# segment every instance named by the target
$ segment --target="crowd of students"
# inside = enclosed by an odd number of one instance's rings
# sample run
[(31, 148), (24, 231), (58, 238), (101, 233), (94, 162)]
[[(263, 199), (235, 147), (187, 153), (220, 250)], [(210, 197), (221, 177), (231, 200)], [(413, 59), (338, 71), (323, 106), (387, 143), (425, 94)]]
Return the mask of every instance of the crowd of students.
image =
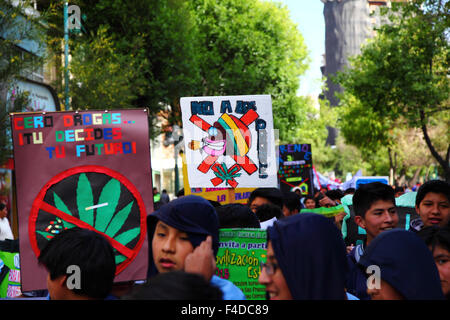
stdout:
[[(399, 219), (397, 212), (394, 187), (377, 182), (362, 185), (356, 190), (318, 190), (314, 197), (304, 196), (296, 190), (286, 194), (275, 188), (258, 188), (251, 193), (247, 204), (233, 204), (221, 205), (194, 195), (183, 196), (162, 205), (147, 218), (149, 247), (147, 282), (138, 284), (132, 282), (124, 285), (113, 284), (115, 265), (111, 245), (95, 232), (78, 228), (69, 229), (56, 236), (41, 253), (39, 261), (48, 271), (47, 285), (50, 299), (157, 299), (244, 300), (246, 295), (230, 281), (217, 276), (215, 260), (219, 245), (219, 228), (258, 228), (267, 230), (267, 260), (261, 262), (259, 283), (266, 287), (267, 300), (391, 300), (395, 299), (420, 300), (426, 299), (437, 300), (450, 299), (450, 185), (444, 181), (432, 180), (423, 184), (417, 191), (415, 209), (420, 218), (413, 220), (407, 230), (397, 227)], [(353, 194), (354, 223), (366, 231), (365, 243), (355, 246), (346, 246), (340, 228), (343, 215), (331, 217), (307, 211), (319, 207), (336, 207), (345, 194)], [(70, 265), (79, 265), (86, 276), (77, 288), (69, 288), (65, 272)]]

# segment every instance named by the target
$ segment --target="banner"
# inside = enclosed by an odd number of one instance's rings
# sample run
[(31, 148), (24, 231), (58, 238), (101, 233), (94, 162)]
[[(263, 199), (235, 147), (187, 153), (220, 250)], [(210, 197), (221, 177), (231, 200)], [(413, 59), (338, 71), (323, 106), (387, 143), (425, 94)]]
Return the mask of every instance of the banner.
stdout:
[(185, 97), (180, 99), (189, 183), (191, 188), (200, 188), (277, 187), (276, 161), (271, 99), (270, 95), (256, 95), (250, 96)]
[(266, 241), (267, 236), (265, 230), (246, 228), (240, 229), (220, 229), (219, 238), (219, 248), (216, 259), (217, 270), (216, 275), (232, 282), (242, 290), (245, 295), (247, 300), (265, 300), (266, 296), (265, 286), (258, 283), (258, 279), (261, 271), (260, 266), (260, 262), (266, 262), (266, 252), (267, 248)]
[(279, 146), (279, 168), (278, 173), (280, 181), (280, 190), (283, 192), (287, 192), (292, 191), (293, 188), (300, 187), (302, 195), (314, 195), (313, 182), (312, 161), (311, 144), (288, 144)]
[(346, 212), (344, 207), (342, 204), (332, 207), (322, 207), (310, 209), (306, 208), (301, 209), (299, 213), (311, 213), (320, 214), (328, 218), (330, 218), (342, 213), (342, 214)]
[(153, 211), (148, 121), (147, 110), (139, 110), (19, 113), (11, 114), (11, 120), (15, 165), (21, 265), (22, 291), (46, 289), (46, 271), (37, 264), (37, 256), (50, 239), (63, 230), (77, 226), (92, 230), (106, 237), (114, 249), (116, 261), (116, 282), (145, 279), (147, 270), (147, 257), (146, 216)]

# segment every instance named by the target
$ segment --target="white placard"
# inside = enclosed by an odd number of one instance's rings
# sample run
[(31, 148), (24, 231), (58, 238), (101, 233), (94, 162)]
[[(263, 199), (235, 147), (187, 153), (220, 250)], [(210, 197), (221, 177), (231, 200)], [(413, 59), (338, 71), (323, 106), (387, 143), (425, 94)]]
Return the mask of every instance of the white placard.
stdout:
[(220, 96), (198, 97), (184, 97), (180, 99), (188, 174), (189, 187), (216, 188), (231, 187), (277, 187), (277, 167), (275, 149), (275, 133), (273, 127), (271, 95), (249, 95), (247, 96)]

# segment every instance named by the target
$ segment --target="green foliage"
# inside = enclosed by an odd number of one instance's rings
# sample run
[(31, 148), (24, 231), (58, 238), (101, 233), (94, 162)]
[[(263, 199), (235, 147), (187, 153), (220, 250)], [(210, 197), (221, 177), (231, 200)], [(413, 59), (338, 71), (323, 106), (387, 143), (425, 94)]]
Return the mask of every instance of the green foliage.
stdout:
[[(24, 14), (25, 9), (32, 6), (31, 1), (22, 1), (12, 6), (10, 1), (0, 0), (0, 164), (3, 164), (7, 159), (12, 157), (12, 150), (10, 128), (9, 113), (25, 111), (28, 101), (28, 94), (25, 92), (12, 94), (11, 89), (16, 81), (22, 77), (25, 72), (29, 72), (43, 63), (44, 57), (35, 56), (24, 51), (19, 50), (17, 46), (26, 41), (35, 41), (37, 45), (36, 49), (40, 51), (44, 50), (40, 46), (43, 42), (44, 35), (40, 22), (45, 16), (45, 12), (38, 16)], [(8, 96), (10, 100), (6, 100)]]
[(201, 95), (234, 95), (257, 94), (271, 94), (273, 108), (275, 128), (279, 130), (281, 140), (286, 141), (299, 138), (297, 127), (299, 122), (304, 121), (304, 116), (307, 106), (307, 101), (296, 96), (296, 92), (299, 86), (299, 77), (306, 70), (307, 53), (303, 38), (289, 17), (289, 10), (271, 2), (230, 0), (217, 1), (211, 0), (197, 0), (191, 1), (199, 33), (200, 42), (198, 52), (201, 57), (200, 74), (202, 83), (196, 94)]
[(13, 151), (12, 148), (12, 142), (10, 130), (10, 121), (9, 112), (19, 112), (25, 109), (28, 104), (29, 99), (27, 93), (21, 93), (16, 95), (13, 100), (7, 101), (0, 98), (0, 164), (3, 164), (8, 159), (12, 158)]
[[(140, 70), (145, 68), (147, 61), (136, 59), (133, 53), (124, 54), (117, 51), (114, 47), (115, 43), (115, 39), (109, 35), (106, 26), (101, 26), (98, 30), (87, 39), (73, 41), (72, 50), (72, 59), (70, 65), (71, 72), (74, 76), (70, 84), (70, 91), (72, 98), (71, 108), (75, 109), (113, 109), (132, 108), (133, 102), (142, 91), (144, 80), (139, 75)], [(134, 89), (129, 85), (134, 84)]]
[(22, 71), (26, 70), (30, 70), (43, 62), (43, 58), (23, 53), (18, 50), (19, 45), (27, 41), (35, 41), (37, 46), (36, 51), (42, 52), (42, 42), (44, 39), (43, 29), (39, 22), (42, 18), (29, 14), (25, 14), (26, 9), (32, 6), (31, 1), (22, 1), (15, 5), (11, 5), (10, 1), (0, 0), (0, 89), (6, 90), (10, 88), (12, 81), (19, 76)]
[[(72, 3), (79, 6), (82, 12), (86, 17), (82, 25), (87, 32), (71, 38), (70, 52), (73, 59), (71, 67), (71, 88), (72, 108), (84, 109), (137, 108), (148, 108), (150, 112), (150, 122), (155, 123), (156, 114), (172, 105), (169, 122), (173, 123), (179, 120), (179, 113), (176, 109), (179, 97), (190, 95), (194, 92), (193, 88), (200, 83), (197, 73), (196, 34), (195, 26), (192, 22), (192, 15), (188, 6), (188, 0), (166, 0), (162, 1), (150, 0), (140, 1), (108, 0), (82, 0)], [(61, 42), (63, 35), (60, 22), (62, 18), (62, 1), (50, 20), (50, 24), (54, 27), (52, 31), (54, 47), (57, 51), (57, 44)], [(151, 137), (160, 134), (155, 126), (151, 126)], [(62, 87), (59, 92), (62, 96)]]
[[(303, 38), (290, 19), (288, 10), (270, 2), (251, 0), (244, 1), (232, 0), (219, 1), (215, 0), (147, 0), (143, 1), (107, 0), (82, 0), (75, 2), (86, 16), (83, 26), (88, 33), (71, 37), (72, 73), (71, 86), (72, 107), (80, 109), (148, 107), (153, 121), (160, 110), (164, 110), (170, 124), (181, 124), (179, 101), (181, 96), (272, 94), (275, 124), (283, 139), (292, 139), (298, 135), (297, 123), (304, 122), (308, 101), (296, 96), (300, 75), (306, 70), (307, 54)], [(57, 10), (49, 23), (56, 27), (61, 19), (62, 10)], [(59, 31), (54, 33), (55, 37), (61, 39), (63, 34)], [(160, 132), (153, 131), (152, 137)]]
[[(449, 154), (450, 146), (448, 136), (445, 144), (439, 136), (432, 137), (429, 133), (438, 123), (449, 124), (449, 107), (450, 80), (447, 75), (450, 68), (450, 45), (448, 41), (448, 32), (450, 25), (448, 1), (428, 0), (422, 0), (392, 5), (394, 10), (388, 11), (392, 23), (384, 25), (377, 30), (377, 36), (364, 47), (361, 54), (352, 60), (351, 68), (338, 75), (337, 80), (346, 90), (340, 97), (342, 110), (340, 121), (340, 128), (347, 142), (357, 146), (361, 151), (373, 154), (383, 149), (390, 150), (390, 155), (399, 154), (401, 158), (407, 159), (407, 149), (399, 150), (399, 135), (407, 134), (407, 128), (417, 128), (421, 129), (430, 153), (443, 168), (446, 179), (450, 179)], [(404, 128), (403, 132), (398, 128)]]

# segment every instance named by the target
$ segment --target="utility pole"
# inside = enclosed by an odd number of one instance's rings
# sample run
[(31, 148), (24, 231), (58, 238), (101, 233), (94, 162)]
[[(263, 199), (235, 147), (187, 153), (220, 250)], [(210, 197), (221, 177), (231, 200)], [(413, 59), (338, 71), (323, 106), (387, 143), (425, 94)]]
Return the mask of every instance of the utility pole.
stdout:
[(64, 69), (65, 73), (64, 77), (65, 87), (65, 110), (70, 110), (69, 101), (69, 56), (68, 58), (69, 52), (69, 36), (68, 15), (68, 3), (66, 0), (64, 3), (64, 51), (65, 65)]
[(182, 141), (183, 137), (181, 133), (181, 129), (178, 125), (174, 125), (172, 134), (174, 147), (174, 160), (175, 164), (174, 168), (175, 180), (175, 194), (179, 191), (180, 187), (179, 175), (178, 166), (178, 157), (180, 150), (182, 146), (182, 143), (179, 143)]
[(178, 157), (181, 150), (182, 152), (182, 147), (183, 143), (181, 143), (183, 139), (182, 130), (179, 126), (175, 124), (175, 125), (172, 126), (172, 131), (170, 134), (166, 134), (166, 138), (164, 140), (163, 145), (167, 147), (170, 145), (173, 145), (174, 151), (174, 183), (175, 181), (174, 190), (175, 195), (179, 190), (180, 188), (180, 183), (178, 165)]

